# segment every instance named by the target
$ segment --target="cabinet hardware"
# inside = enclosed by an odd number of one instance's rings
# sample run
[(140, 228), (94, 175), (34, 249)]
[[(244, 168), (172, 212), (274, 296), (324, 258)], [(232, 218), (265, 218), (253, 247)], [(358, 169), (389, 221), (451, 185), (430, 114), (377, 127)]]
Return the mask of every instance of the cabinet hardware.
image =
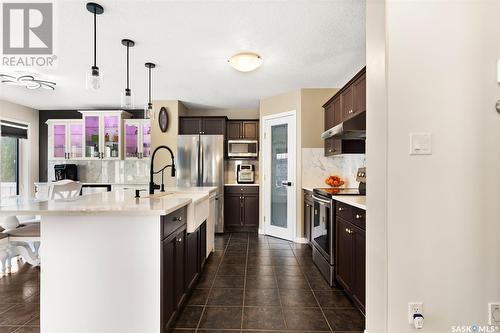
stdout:
[(352, 108), (351, 111), (350, 109), (348, 113), (350, 114), (354, 113), (353, 112)]
[(174, 221), (178, 221), (181, 222), (182, 221), (182, 217), (174, 217)]
[(356, 216), (356, 219), (361, 219), (363, 216), (359, 214), (356, 214), (355, 218)]
[(182, 241), (182, 238), (178, 238), (177, 241), (179, 243), (183, 242)]
[(344, 211), (344, 208), (343, 207), (339, 207), (338, 210), (339, 211)]

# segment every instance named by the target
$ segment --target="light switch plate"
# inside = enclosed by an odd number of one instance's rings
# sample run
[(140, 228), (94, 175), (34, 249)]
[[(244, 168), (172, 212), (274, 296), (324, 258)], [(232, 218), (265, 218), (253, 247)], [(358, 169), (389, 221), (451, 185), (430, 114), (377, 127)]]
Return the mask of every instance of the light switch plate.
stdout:
[(423, 132), (418, 133), (410, 133), (410, 155), (432, 155), (432, 138), (431, 133)]

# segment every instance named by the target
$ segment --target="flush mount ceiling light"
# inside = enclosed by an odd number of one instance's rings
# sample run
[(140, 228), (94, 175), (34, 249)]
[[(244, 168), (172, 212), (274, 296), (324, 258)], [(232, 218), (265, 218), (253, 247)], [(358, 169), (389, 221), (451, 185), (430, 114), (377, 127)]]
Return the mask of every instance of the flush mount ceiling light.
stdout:
[(157, 66), (153, 63), (147, 62), (149, 63), (145, 63), (145, 67), (148, 68), (148, 102), (146, 107), (145, 108), (145, 118), (150, 118), (154, 115), (153, 106), (151, 99), (151, 88), (152, 84), (151, 75), (151, 70)]
[(235, 69), (241, 72), (247, 72), (254, 71), (262, 65), (263, 61), (262, 57), (256, 53), (250, 52), (242, 52), (234, 55), (228, 60), (229, 64)]
[(97, 66), (96, 59), (96, 17), (104, 12), (104, 10), (102, 6), (96, 3), (89, 2), (86, 5), (87, 10), (93, 14), (93, 44), (94, 48), (93, 53), (93, 65), (87, 73), (86, 78), (86, 85), (87, 89), (91, 90), (96, 91), (100, 89), (102, 85), (102, 74)]
[(121, 106), (124, 108), (133, 108), (133, 100), (130, 87), (129, 86), (129, 51), (130, 47), (134, 47), (135, 43), (135, 42), (129, 39), (124, 39), (120, 42), (126, 47), (126, 88), (123, 94), (122, 95)]
[(56, 83), (54, 82), (42, 80), (36, 78), (32, 75), (24, 75), (16, 76), (5, 74), (0, 74), (0, 79), (1, 83), (12, 85), (21, 86), (31, 90), (35, 90), (41, 88), (49, 90), (55, 90)]

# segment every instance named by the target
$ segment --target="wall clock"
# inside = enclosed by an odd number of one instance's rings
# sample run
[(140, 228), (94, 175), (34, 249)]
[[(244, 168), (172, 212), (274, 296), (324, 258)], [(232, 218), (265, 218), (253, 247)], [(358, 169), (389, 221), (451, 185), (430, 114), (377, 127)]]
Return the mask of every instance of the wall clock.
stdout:
[(159, 114), (158, 121), (160, 129), (163, 133), (167, 132), (168, 126), (168, 115), (167, 110), (165, 107), (161, 107)]

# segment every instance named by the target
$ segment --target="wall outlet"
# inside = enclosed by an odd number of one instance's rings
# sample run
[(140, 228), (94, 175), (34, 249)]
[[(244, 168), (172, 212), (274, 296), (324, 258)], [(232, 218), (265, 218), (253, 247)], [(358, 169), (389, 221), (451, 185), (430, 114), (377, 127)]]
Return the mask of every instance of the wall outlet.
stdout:
[(412, 302), (408, 303), (408, 321), (410, 325), (413, 325), (413, 315), (418, 313), (423, 315), (423, 303), (421, 302)]
[(489, 303), (488, 306), (488, 315), (489, 325), (491, 326), (496, 325), (500, 325), (500, 303)]

